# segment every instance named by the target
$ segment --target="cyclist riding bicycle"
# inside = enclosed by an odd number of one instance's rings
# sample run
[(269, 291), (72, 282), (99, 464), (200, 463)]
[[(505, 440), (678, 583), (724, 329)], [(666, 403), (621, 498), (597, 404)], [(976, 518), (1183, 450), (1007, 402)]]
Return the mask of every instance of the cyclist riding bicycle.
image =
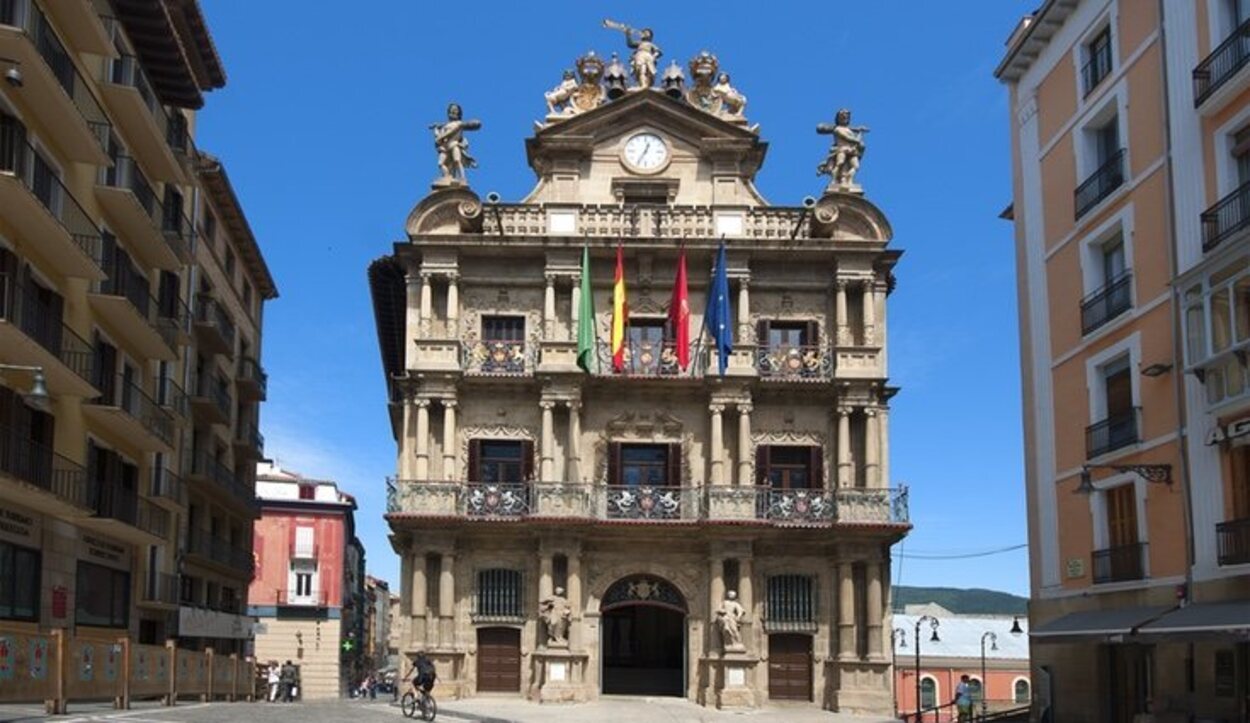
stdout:
[(424, 693), (428, 694), (433, 687), (437, 678), (437, 674), (434, 665), (426, 655), (424, 651), (419, 651), (416, 656), (414, 663), (414, 682), (415, 686), (421, 689)]

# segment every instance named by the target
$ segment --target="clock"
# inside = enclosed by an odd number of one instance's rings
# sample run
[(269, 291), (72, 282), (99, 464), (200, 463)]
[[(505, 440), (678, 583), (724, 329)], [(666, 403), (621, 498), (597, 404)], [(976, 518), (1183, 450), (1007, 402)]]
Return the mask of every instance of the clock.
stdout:
[(629, 138), (624, 145), (622, 155), (624, 165), (631, 170), (641, 173), (657, 173), (666, 167), (670, 159), (670, 154), (668, 146), (664, 140), (656, 134), (651, 132), (640, 132)]

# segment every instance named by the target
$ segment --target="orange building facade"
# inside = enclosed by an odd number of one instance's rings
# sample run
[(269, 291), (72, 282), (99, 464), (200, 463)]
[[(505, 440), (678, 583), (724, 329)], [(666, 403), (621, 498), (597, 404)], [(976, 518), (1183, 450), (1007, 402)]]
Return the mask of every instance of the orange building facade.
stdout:
[(1200, 0), (1190, 3), (1049, 0), (1015, 29), (997, 74), (1010, 91), (1015, 238), (1017, 248), (1032, 591), (1031, 609), (1035, 714), (1040, 720), (1103, 721), (1165, 720), (1192, 713), (1227, 720), (1247, 720), (1250, 658), (1245, 641), (1250, 625), (1250, 504), (1238, 421), (1247, 416), (1246, 342), (1250, 337), (1250, 296), (1244, 293), (1250, 205), (1250, 156), (1240, 144), (1250, 133), (1250, 57), (1245, 46), (1247, 3)]

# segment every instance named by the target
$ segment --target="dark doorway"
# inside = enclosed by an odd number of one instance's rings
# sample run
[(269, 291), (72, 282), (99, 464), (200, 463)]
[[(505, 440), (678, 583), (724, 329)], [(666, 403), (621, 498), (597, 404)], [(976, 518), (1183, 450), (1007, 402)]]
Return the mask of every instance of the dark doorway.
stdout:
[(637, 604), (620, 607), (604, 613), (602, 618), (603, 690), (604, 694), (635, 694), (684, 696), (684, 615), (676, 610), (653, 605)]
[(797, 700), (810, 701), (812, 697), (812, 639), (810, 635), (796, 634), (770, 634), (768, 670), (769, 676), (769, 697), (774, 700)]
[(520, 692), (520, 630), (513, 628), (482, 628), (477, 631), (478, 644), (477, 687), (478, 692)]

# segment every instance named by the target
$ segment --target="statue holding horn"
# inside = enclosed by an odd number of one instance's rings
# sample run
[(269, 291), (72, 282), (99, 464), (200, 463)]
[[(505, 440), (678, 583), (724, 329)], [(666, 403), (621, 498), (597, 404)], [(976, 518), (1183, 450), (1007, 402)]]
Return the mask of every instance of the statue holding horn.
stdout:
[(649, 28), (637, 30), (629, 26), (606, 18), (603, 22), (603, 27), (622, 31), (625, 35), (627, 46), (633, 51), (630, 62), (632, 73), (638, 88), (647, 88), (651, 87), (656, 77), (658, 59), (662, 56), (662, 51), (653, 41), (653, 31)]

